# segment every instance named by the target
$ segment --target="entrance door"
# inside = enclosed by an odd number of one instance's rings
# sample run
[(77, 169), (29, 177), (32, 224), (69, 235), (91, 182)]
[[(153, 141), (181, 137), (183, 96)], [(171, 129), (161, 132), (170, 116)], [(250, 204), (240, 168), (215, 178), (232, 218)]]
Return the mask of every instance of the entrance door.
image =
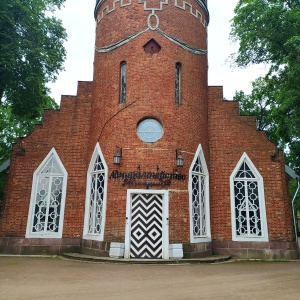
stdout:
[(127, 199), (126, 236), (125, 243), (125, 258), (148, 259), (160, 259), (169, 257), (168, 252), (168, 196), (167, 191), (143, 190), (128, 190)]

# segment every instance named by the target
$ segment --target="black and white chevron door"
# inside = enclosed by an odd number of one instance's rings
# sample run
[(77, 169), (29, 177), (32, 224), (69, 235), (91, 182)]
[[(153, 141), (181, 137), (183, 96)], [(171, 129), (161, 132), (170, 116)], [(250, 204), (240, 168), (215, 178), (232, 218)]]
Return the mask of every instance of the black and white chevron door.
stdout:
[(163, 202), (163, 195), (155, 194), (132, 194), (131, 213), (130, 256), (132, 258), (159, 259), (162, 258), (162, 224)]

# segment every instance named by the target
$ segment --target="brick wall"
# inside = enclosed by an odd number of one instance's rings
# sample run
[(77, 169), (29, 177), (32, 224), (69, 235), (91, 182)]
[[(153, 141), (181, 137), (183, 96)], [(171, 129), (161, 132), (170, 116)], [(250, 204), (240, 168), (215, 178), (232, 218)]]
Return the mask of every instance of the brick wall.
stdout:
[[(6, 201), (0, 221), (0, 236), (7, 250), (7, 238), (20, 237), (20, 244), (25, 243), (28, 251), (31, 242), (24, 239), (32, 184), (32, 175), (49, 152), (54, 146), (68, 174), (68, 180), (63, 233), (63, 238), (81, 238), (83, 230), (87, 170), (96, 144), (100, 144), (110, 175), (112, 171), (127, 172), (136, 171), (139, 166), (142, 172), (166, 171), (171, 174), (176, 166), (175, 150), (180, 148), (184, 161), (184, 167), (177, 170), (188, 178), (181, 181), (173, 180), (168, 188), (170, 192), (169, 213), (169, 243), (183, 243), (185, 254), (190, 257), (198, 257), (205, 253), (238, 253), (237, 248), (255, 249), (254, 244), (231, 243), (230, 175), (244, 152), (246, 152), (264, 179), (267, 216), (270, 243), (257, 244), (257, 248), (268, 251), (273, 249), (290, 251), (294, 246), (290, 244), (293, 240), (291, 209), (286, 188), (283, 156), (262, 132), (257, 132), (254, 117), (239, 116), (237, 103), (222, 100), (222, 87), (207, 87), (207, 55), (196, 55), (178, 46), (154, 30), (148, 30), (139, 36), (115, 50), (105, 53), (95, 52), (94, 82), (79, 82), (77, 97), (63, 96), (60, 111), (45, 111), (43, 124), (36, 126), (33, 132), (13, 147), (10, 172), (6, 193)], [(190, 245), (190, 224), (188, 182), (189, 169), (199, 144), (201, 144), (208, 167), (210, 178), (211, 229), (213, 242), (195, 245)], [(109, 45), (147, 28), (147, 21), (150, 11), (145, 11), (139, 1), (133, 1), (129, 7), (121, 7), (118, 1), (114, 10), (102, 18), (96, 29), (96, 46), (101, 47)], [(189, 9), (179, 9), (171, 2), (156, 13), (159, 19), (159, 29), (196, 48), (206, 49), (206, 29), (200, 21), (191, 14)], [(121, 181), (109, 178), (108, 183), (105, 235), (103, 243), (83, 242), (84, 248), (106, 250), (110, 242), (124, 242), (125, 233), (127, 188), (132, 188)], [(163, 138), (154, 143), (143, 143), (136, 134), (137, 124), (145, 117), (153, 117), (161, 122), (164, 132)], [(120, 64), (125, 60), (127, 64), (127, 87), (125, 103), (119, 104), (119, 90)], [(175, 66), (177, 62), (181, 62), (181, 104), (175, 104)], [(152, 39), (161, 46), (160, 51), (154, 54), (146, 53), (143, 46)], [(124, 150), (120, 166), (112, 164), (117, 145)], [(193, 10), (202, 8), (191, 0)], [(104, 5), (114, 6), (111, 0)]]
[(61, 160), (68, 172), (68, 178), (63, 237), (80, 237), (82, 234), (84, 203), (85, 203), (85, 189), (87, 166), (89, 162), (86, 156), (88, 142), (90, 105), (91, 95), (91, 83), (87, 82), (79, 82), (77, 97), (65, 96), (62, 97), (61, 107), (59, 111), (45, 111), (42, 125), (37, 125), (32, 133), (25, 138), (21, 139), (13, 147), (11, 155), (11, 162), (9, 178), (6, 188), (6, 200), (0, 225), (0, 236), (13, 237), (25, 237), (33, 174), (38, 167), (54, 146)]
[(209, 87), (209, 121), (211, 166), (210, 171), (211, 204), (212, 224), (212, 235), (215, 240), (231, 240), (230, 190), (229, 182), (229, 178), (236, 165), (245, 151), (260, 173), (264, 180), (264, 187), (269, 236), (269, 241), (293, 241), (292, 222), (291, 206), (288, 195), (284, 170), (284, 159), (282, 153), (276, 149), (275, 145), (270, 142), (262, 131), (256, 131), (255, 117), (243, 116), (239, 116), (238, 109), (238, 102), (233, 102), (223, 101), (222, 87)]
[[(161, 171), (170, 172), (176, 167), (175, 152), (177, 148), (181, 148), (184, 159), (184, 167), (178, 171), (183, 174), (188, 175), (189, 168), (198, 145), (202, 143), (207, 162), (209, 162), (207, 120), (207, 55), (195, 55), (179, 47), (155, 31), (149, 30), (143, 34), (124, 45), (108, 53), (95, 53), (94, 85), (92, 106), (89, 157), (93, 151), (97, 140), (100, 145), (110, 172), (115, 169), (121, 172), (136, 171), (139, 165), (142, 172), (156, 172), (157, 165)], [(96, 31), (96, 47), (109, 45), (147, 28), (147, 18), (151, 12), (143, 10), (143, 5), (133, 1), (131, 6), (121, 8), (116, 4), (116, 10), (105, 16), (98, 24)], [(156, 12), (159, 19), (159, 28), (171, 35), (197, 48), (206, 49), (206, 28), (188, 10), (184, 11), (174, 7), (174, 3), (164, 6), (162, 11)], [(121, 182), (109, 180), (108, 185), (105, 240), (124, 241), (125, 232), (126, 200), (128, 186), (122, 186)], [(182, 241), (189, 242), (189, 213), (188, 180), (181, 182), (173, 181), (169, 188), (173, 190), (170, 201), (170, 242)], [(138, 122), (145, 117), (153, 117), (160, 121), (163, 126), (164, 134), (160, 140), (154, 143), (144, 143), (138, 137), (136, 131)], [(125, 60), (127, 64), (127, 80), (126, 103), (119, 104), (119, 88), (120, 65)], [(183, 102), (179, 105), (175, 104), (175, 65), (179, 61), (182, 66), (181, 97)], [(152, 55), (145, 52), (143, 47), (152, 38), (161, 46), (160, 51)], [(116, 145), (122, 147), (123, 153), (120, 166), (113, 166), (113, 157), (116, 151)], [(194, 7), (199, 7), (196, 2), (192, 1)], [(111, 1), (105, 2), (111, 6)]]

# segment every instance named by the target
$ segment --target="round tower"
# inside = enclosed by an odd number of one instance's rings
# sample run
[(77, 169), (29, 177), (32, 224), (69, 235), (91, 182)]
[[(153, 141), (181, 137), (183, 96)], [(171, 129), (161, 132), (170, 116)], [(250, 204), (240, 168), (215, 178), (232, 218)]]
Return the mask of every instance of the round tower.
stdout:
[(207, 87), (207, 44), (206, 27), (210, 17), (204, 0), (97, 0), (95, 9), (96, 31), (94, 82), (79, 82), (77, 96), (62, 96), (60, 111), (45, 110), (43, 124), (36, 126), (33, 132), (13, 145), (5, 196), (0, 217), (0, 252), (20, 255), (26, 253), (60, 255), (64, 252), (79, 251), (85, 254), (126, 258), (175, 259), (227, 254), (243, 258), (291, 259), (297, 256), (297, 244), (293, 237), (292, 214), (287, 189), (283, 154), (267, 139), (263, 132), (256, 129), (255, 117), (238, 115), (238, 102), (223, 101), (222, 87)]
[[(95, 9), (96, 29), (93, 94), (90, 139), (90, 154), (94, 149), (95, 145), (99, 143), (108, 171), (106, 215), (104, 240), (120, 242), (127, 238), (127, 223), (129, 211), (128, 204), (132, 200), (129, 191), (135, 190), (143, 196), (148, 191), (166, 191), (168, 195), (168, 205), (167, 209), (168, 237), (170, 242), (190, 243), (189, 213), (189, 172), (197, 150), (200, 145), (207, 164), (209, 163), (207, 108), (207, 25), (209, 21), (209, 15), (205, 1), (197, 0), (178, 1), (136, 0), (97, 0)], [(121, 160), (116, 165), (113, 159)]]

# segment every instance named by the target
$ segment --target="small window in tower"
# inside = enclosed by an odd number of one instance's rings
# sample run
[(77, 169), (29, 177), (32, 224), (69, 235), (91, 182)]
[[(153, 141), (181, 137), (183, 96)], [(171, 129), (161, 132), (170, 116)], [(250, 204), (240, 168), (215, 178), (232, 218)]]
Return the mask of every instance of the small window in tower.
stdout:
[(162, 138), (163, 134), (163, 128), (160, 122), (157, 120), (153, 118), (145, 118), (138, 123), (137, 130), (137, 134), (140, 139), (144, 142), (153, 143), (157, 141)]
[(180, 98), (181, 90), (181, 63), (177, 62), (175, 66), (175, 103), (177, 104), (181, 104), (181, 96)]
[(120, 101), (118, 102), (123, 103), (127, 102), (126, 101), (126, 83), (127, 67), (126, 62), (121, 62), (120, 67)]
[(153, 39), (151, 39), (143, 46), (144, 48), (145, 53), (152, 55), (159, 52), (161, 50), (161, 46)]

